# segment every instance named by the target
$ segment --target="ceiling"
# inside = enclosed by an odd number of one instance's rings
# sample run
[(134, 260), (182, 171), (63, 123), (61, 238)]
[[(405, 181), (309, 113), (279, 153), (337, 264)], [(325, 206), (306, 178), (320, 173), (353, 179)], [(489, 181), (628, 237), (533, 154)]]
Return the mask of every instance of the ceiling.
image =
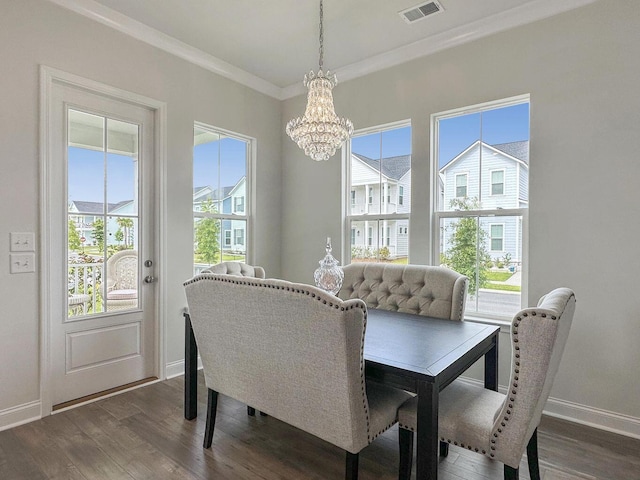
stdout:
[[(319, 0), (49, 0), (55, 3), (107, 25), (259, 91), (280, 99), (292, 97), (303, 92), (302, 78), (310, 69), (317, 70), (319, 53)], [(493, 33), (557, 14), (596, 1), (590, 0), (437, 0), (444, 10), (408, 25), (398, 13), (429, 0), (324, 0), (324, 67), (337, 72), (339, 81), (348, 80)]]

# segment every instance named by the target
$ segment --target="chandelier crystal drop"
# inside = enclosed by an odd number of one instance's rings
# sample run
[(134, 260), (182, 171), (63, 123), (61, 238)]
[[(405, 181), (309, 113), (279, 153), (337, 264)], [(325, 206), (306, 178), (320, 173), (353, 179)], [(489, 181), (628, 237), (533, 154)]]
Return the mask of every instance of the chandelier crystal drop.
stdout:
[(319, 69), (317, 75), (312, 71), (305, 75), (303, 85), (308, 88), (307, 105), (304, 115), (291, 120), (286, 127), (286, 132), (308, 156), (317, 161), (328, 160), (343, 143), (352, 135), (354, 127), (351, 121), (337, 116), (334, 109), (332, 91), (337, 83), (337, 76), (328, 70), (323, 72), (323, 1), (320, 0), (320, 52)]

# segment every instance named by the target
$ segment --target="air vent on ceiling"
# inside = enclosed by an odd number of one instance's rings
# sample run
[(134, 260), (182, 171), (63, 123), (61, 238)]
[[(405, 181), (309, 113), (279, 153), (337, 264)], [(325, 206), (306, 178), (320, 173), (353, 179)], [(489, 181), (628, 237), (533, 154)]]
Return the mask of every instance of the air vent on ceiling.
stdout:
[(430, 15), (438, 13), (444, 10), (441, 4), (437, 1), (433, 0), (426, 3), (421, 4), (402, 11), (398, 12), (401, 17), (408, 23), (410, 24), (423, 19)]

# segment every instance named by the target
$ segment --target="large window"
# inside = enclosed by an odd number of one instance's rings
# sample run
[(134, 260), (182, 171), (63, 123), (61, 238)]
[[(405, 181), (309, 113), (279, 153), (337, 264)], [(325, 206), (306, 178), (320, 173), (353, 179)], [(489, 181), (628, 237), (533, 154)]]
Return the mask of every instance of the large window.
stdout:
[(239, 261), (246, 262), (248, 220), (250, 216), (249, 185), (250, 179), (249, 170), (251, 151), (251, 140), (235, 134), (200, 124), (196, 124), (194, 130), (193, 171), (194, 256), (194, 272), (198, 273), (210, 265), (226, 261)]
[(495, 318), (509, 318), (521, 308), (522, 272), (526, 267), (527, 253), (524, 249), (523, 234), (526, 224), (528, 203), (529, 145), (529, 96), (522, 96), (513, 99), (432, 115), (432, 126), (436, 141), (434, 147), (434, 176), (436, 184), (434, 190), (435, 219), (433, 244), (436, 258), (439, 262), (469, 277), (469, 294), (465, 314)]
[(363, 130), (355, 133), (350, 142), (347, 160), (347, 188), (345, 192), (346, 218), (345, 232), (350, 232), (350, 254), (350, 261), (385, 261), (397, 263), (408, 263), (408, 230), (411, 207), (411, 126), (406, 122)]

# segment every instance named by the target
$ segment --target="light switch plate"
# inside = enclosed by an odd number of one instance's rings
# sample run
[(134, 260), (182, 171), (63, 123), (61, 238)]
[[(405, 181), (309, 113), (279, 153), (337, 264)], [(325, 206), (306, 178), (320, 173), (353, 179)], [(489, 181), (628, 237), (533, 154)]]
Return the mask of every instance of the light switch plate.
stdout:
[(10, 256), (10, 274), (22, 273), (26, 273), (35, 272), (35, 253), (24, 253), (20, 254), (12, 253)]
[(33, 232), (12, 232), (10, 235), (10, 252), (17, 252), (26, 251), (35, 252), (35, 237)]

